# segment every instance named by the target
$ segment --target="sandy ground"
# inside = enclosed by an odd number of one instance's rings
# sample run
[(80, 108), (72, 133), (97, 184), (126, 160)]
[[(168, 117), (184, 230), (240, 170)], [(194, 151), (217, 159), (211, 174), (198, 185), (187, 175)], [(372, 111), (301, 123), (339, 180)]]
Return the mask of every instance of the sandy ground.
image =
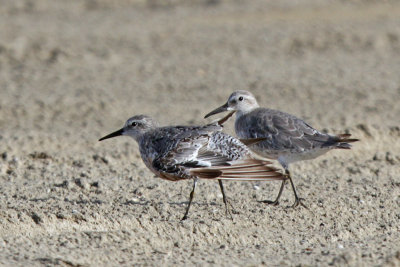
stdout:
[[(400, 3), (392, 1), (262, 1), (148, 1), (53, 1), (49, 0), (27, 1), (2, 0), (0, 9), (0, 265), (39, 266), (157, 265), (318, 266), (366, 266), (379, 265), (400, 266), (400, 74)], [(315, 160), (292, 165), (292, 171), (298, 192), (311, 210), (286, 208), (294, 199), (289, 187), (285, 190), (280, 206), (272, 207), (257, 201), (275, 198), (280, 183), (225, 183), (233, 208), (233, 220), (226, 216), (217, 182), (201, 181), (189, 219), (180, 223), (191, 187), (191, 181), (171, 182), (155, 178), (141, 161), (136, 143), (127, 137), (98, 142), (98, 138), (120, 128), (130, 116), (143, 113), (153, 116), (164, 124), (204, 124), (204, 114), (223, 103), (231, 92), (239, 89), (248, 89), (256, 95), (262, 105), (292, 113), (305, 119), (316, 128), (334, 133), (350, 132), (362, 140), (350, 151), (333, 151)], [(232, 119), (226, 130), (232, 134)]]

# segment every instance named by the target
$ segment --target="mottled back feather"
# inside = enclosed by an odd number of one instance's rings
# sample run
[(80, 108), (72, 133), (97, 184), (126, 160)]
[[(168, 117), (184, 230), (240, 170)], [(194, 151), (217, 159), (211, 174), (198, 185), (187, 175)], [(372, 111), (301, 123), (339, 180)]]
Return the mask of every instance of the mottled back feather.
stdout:
[(258, 108), (253, 111), (238, 118), (235, 124), (235, 130), (240, 138), (266, 138), (266, 140), (258, 143), (253, 146), (265, 150), (271, 150), (297, 152), (301, 152), (321, 147), (328, 141), (331, 136), (327, 134), (319, 132), (302, 120), (297, 118), (294, 116), (280, 111), (262, 108)]

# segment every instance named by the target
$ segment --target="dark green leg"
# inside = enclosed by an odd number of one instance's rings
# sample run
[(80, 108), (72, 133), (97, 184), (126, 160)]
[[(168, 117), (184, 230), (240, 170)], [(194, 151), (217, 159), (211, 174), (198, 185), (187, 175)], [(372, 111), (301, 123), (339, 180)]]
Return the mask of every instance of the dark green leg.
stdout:
[(286, 180), (283, 180), (277, 197), (274, 201), (269, 200), (265, 200), (261, 202), (263, 202), (271, 205), (277, 205), (279, 204), (279, 200), (282, 194), (284, 187), (286, 183)]
[(194, 197), (195, 190), (197, 183), (197, 179), (194, 179), (193, 187), (191, 193), (190, 192), (190, 197), (189, 202), (184, 215), (182, 219), (180, 220), (186, 220), (187, 218), (188, 213), (193, 199)]
[(227, 215), (229, 214), (232, 219), (232, 216), (229, 210), (228, 204), (229, 204), (228, 200), (224, 191), (224, 187), (222, 181), (220, 180), (218, 180), (221, 191), (223, 197), (223, 201), (225, 205), (226, 216)]
[(298, 196), (296, 192), (295, 187), (290, 174), (289, 170), (286, 169), (285, 172), (291, 184), (294, 194), (295, 198), (295, 200), (294, 204), (290, 207), (294, 208), (298, 206), (299, 205), (303, 206), (304, 208), (308, 209), (308, 207), (303, 204), (301, 200)]

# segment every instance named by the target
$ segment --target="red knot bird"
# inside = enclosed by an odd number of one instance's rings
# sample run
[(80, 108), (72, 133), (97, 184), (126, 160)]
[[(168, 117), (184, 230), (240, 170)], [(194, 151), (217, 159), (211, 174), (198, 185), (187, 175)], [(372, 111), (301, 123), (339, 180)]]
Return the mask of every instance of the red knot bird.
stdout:
[(163, 179), (174, 181), (191, 179), (194, 181), (188, 204), (182, 220), (186, 220), (193, 198), (198, 178), (218, 180), (226, 210), (228, 213), (227, 200), (224, 191), (222, 180), (252, 181), (281, 180), (287, 179), (285, 175), (270, 165), (271, 162), (254, 158), (252, 153), (245, 144), (256, 142), (264, 139), (251, 139), (242, 141), (222, 132), (222, 124), (234, 113), (232, 113), (217, 122), (202, 126), (175, 126), (159, 127), (157, 122), (145, 115), (139, 115), (129, 118), (121, 129), (103, 137), (99, 141), (118, 136), (126, 135), (131, 137), (137, 141), (142, 159), (146, 166), (155, 174)]
[[(205, 118), (218, 113), (226, 111), (231, 111), (236, 112), (235, 131), (238, 137), (246, 139), (257, 138), (267, 138), (250, 146), (253, 151), (262, 156), (269, 159), (277, 159), (283, 167), (292, 187), (295, 197), (295, 201), (292, 207), (296, 207), (300, 204), (306, 207), (301, 201), (296, 192), (289, 170), (289, 164), (297, 161), (313, 159), (323, 154), (332, 149), (350, 149), (351, 145), (349, 143), (358, 141), (358, 139), (352, 139), (350, 134), (331, 135), (318, 131), (302, 120), (292, 115), (276, 110), (259, 107), (256, 99), (250, 92), (241, 90), (232, 93), (225, 104), (207, 114)], [(281, 196), (286, 180), (283, 180), (277, 198), (273, 201), (265, 200), (266, 203), (277, 205)]]

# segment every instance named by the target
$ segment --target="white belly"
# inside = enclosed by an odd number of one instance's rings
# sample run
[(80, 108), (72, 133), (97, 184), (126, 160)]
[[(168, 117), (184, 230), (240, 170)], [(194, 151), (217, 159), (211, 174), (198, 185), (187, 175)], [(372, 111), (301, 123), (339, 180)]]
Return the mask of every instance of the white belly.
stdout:
[(330, 150), (330, 148), (318, 149), (308, 151), (300, 152), (281, 151), (273, 150), (266, 150), (258, 149), (255, 145), (254, 147), (250, 147), (252, 151), (265, 158), (278, 160), (282, 165), (286, 165), (299, 161), (314, 159), (324, 154)]

